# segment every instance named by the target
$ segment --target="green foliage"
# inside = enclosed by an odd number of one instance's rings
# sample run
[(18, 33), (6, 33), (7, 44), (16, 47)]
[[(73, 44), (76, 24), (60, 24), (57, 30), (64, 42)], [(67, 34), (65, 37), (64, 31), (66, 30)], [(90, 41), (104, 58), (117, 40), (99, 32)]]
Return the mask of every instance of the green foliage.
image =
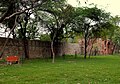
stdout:
[(61, 58), (56, 58), (56, 62), (55, 64), (51, 63), (51, 59), (37, 59), (25, 60), (23, 64), (15, 65), (0, 65), (0, 77), (1, 75), (0, 82), (2, 84), (14, 84), (18, 83), (22, 84), (27, 83), (37, 84), (35, 83), (44, 84), (80, 84), (89, 84), (89, 83), (93, 84), (97, 83), (98, 84), (119, 84), (120, 82), (119, 76), (120, 70), (120, 59), (119, 55), (117, 55), (112, 56), (99, 56), (91, 57), (90, 59), (86, 59), (86, 60), (81, 57), (74, 59), (74, 57), (70, 56), (66, 56), (64, 60)]
[(39, 33), (39, 28), (37, 28), (37, 22), (35, 21), (31, 22), (30, 22), (27, 27), (27, 31), (26, 29), (27, 33), (26, 31), (27, 35), (27, 38), (30, 39), (37, 39), (38, 38), (40, 34)]
[(102, 33), (106, 30), (108, 30), (111, 25), (109, 22), (109, 20), (110, 14), (105, 12), (104, 10), (100, 9), (96, 6), (92, 7), (88, 8), (90, 7), (82, 7), (82, 8), (80, 7), (76, 8), (74, 16), (75, 17), (74, 19), (74, 23), (73, 21), (72, 27), (73, 31), (74, 31), (82, 35), (83, 35), (84, 41), (84, 49), (85, 47), (84, 51), (85, 49), (84, 53), (85, 51), (84, 56), (85, 59), (87, 55), (87, 48), (89, 39), (96, 38), (102, 38), (103, 34)]
[(120, 17), (118, 16), (114, 16), (116, 17), (111, 17), (110, 21), (113, 26), (111, 26), (112, 31), (111, 29), (109, 33), (108, 35), (108, 38), (114, 42), (116, 44), (120, 45), (120, 24), (119, 26), (120, 22)]
[(61, 2), (52, 2), (54, 1), (46, 2), (47, 3), (43, 5), (43, 6), (39, 8), (39, 11), (37, 11), (37, 14), (41, 21), (47, 29), (49, 31), (51, 39), (53, 40), (54, 38), (54, 41), (60, 41), (64, 38), (66, 38), (71, 35), (68, 35), (68, 31), (67, 30), (68, 26), (72, 20), (73, 16), (72, 18), (74, 12), (74, 8), (72, 6), (65, 3), (64, 0)]
[[(24, 37), (22, 33), (25, 33), (27, 39), (36, 39), (37, 38), (38, 40), (40, 34), (39, 34), (39, 27), (37, 26), (38, 24), (37, 18), (34, 19), (30, 18), (30, 16), (28, 17), (28, 23), (26, 24), (26, 21), (24, 20), (25, 14), (22, 14), (21, 16), (19, 16), (19, 22), (18, 22), (19, 24), (18, 24), (18, 28), (16, 28), (16, 38), (19, 38), (20, 39)], [(25, 26), (27, 26), (25, 27)], [(26, 24), (26, 25), (25, 24)], [(18, 29), (19, 28), (19, 29)]]
[(39, 39), (42, 41), (51, 41), (50, 35), (46, 34), (42, 34), (42, 36), (41, 34)]
[[(84, 33), (87, 29), (89, 34), (90, 33), (92, 33), (88, 35), (92, 35), (96, 36), (98, 33), (99, 31), (99, 33), (106, 28), (107, 29), (111, 26), (109, 22), (109, 15), (110, 17), (109, 13), (107, 13), (103, 10), (96, 7), (98, 6), (95, 6), (91, 8), (86, 7), (80, 8), (81, 7), (76, 8), (75, 17), (75, 26), (73, 27), (76, 27), (72, 29), (75, 30), (75, 31), (81, 33), (79, 32), (83, 32)], [(88, 29), (86, 28), (88, 25), (89, 28)]]

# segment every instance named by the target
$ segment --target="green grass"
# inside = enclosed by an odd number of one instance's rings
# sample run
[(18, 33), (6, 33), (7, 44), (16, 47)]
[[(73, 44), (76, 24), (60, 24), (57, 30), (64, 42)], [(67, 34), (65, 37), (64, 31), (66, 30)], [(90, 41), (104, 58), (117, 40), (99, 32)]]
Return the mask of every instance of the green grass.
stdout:
[(120, 84), (120, 57), (119, 55), (113, 56), (95, 56), (90, 58), (84, 59), (82, 57), (78, 57), (76, 60), (74, 57), (68, 56), (64, 59), (60, 58), (57, 58), (54, 64), (52, 62), (51, 64), (51, 59), (33, 59), (24, 61), (24, 63), (23, 64), (5, 65), (0, 65), (0, 84)]

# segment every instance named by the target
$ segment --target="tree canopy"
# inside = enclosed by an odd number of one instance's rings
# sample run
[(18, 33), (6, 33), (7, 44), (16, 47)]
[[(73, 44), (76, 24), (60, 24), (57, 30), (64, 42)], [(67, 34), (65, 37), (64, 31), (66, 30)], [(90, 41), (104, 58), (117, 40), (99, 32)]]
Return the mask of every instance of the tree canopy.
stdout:
[[(96, 38), (107, 38), (111, 39), (115, 42), (117, 43), (120, 43), (120, 41), (118, 42), (119, 38), (119, 31), (120, 33), (119, 24), (120, 18), (116, 16), (117, 17), (112, 17), (111, 18), (110, 13), (105, 12), (105, 10), (99, 9), (95, 4), (94, 7), (73, 7), (69, 4), (67, 4), (66, 0), (1, 0), (0, 5), (0, 23), (4, 24), (7, 27), (5, 28), (10, 28), (13, 38), (20, 38), (24, 40), (28, 39), (32, 39), (39, 38), (43, 39), (44, 37), (43, 35), (40, 35), (40, 28), (44, 29), (45, 35), (45, 40), (46, 38), (49, 39), (51, 42), (51, 50), (53, 53), (53, 59), (55, 54), (54, 51), (54, 43), (56, 42), (60, 42), (65, 38), (69, 38), (67, 37), (73, 38), (76, 34), (81, 36), (82, 35), (85, 41), (85, 56), (84, 56), (86, 59), (87, 52), (87, 48), (89, 39)], [(111, 31), (111, 35), (110, 33)]]
[(102, 32), (103, 32), (108, 29), (111, 25), (109, 22), (110, 14), (105, 12), (104, 10), (100, 9), (96, 6), (95, 6), (91, 8), (87, 7), (79, 8), (80, 7), (76, 8), (76, 16), (74, 20), (75, 21), (73, 25), (73, 30), (77, 32), (82, 34), (85, 41), (85, 56), (84, 56), (86, 59), (87, 52), (87, 48), (89, 39), (96, 38), (101, 38), (102, 34)]

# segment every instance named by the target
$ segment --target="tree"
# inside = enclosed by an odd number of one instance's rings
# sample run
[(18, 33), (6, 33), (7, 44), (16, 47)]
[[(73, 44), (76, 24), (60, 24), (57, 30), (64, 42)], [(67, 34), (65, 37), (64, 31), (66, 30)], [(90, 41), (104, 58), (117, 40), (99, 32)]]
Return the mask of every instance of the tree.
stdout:
[[(4, 24), (5, 25), (7, 26), (5, 27), (12, 29), (12, 27), (13, 27), (15, 23), (14, 23), (16, 18), (18, 18), (16, 17), (26, 12), (27, 11), (32, 11), (33, 13), (33, 9), (34, 10), (38, 7), (43, 6), (41, 5), (48, 1), (51, 1), (49, 0), (11, 0), (13, 1), (9, 0), (1, 0), (0, 5), (0, 11), (1, 9), (0, 14), (0, 23)], [(12, 32), (13, 38), (16, 38), (16, 36), (14, 32), (16, 31), (14, 29)]]
[(85, 51), (84, 49), (84, 57), (86, 60), (87, 52), (87, 48), (89, 39), (94, 38), (97, 34), (97, 38), (99, 34), (100, 35), (102, 31), (106, 28), (109, 28), (107, 27), (109, 23), (109, 13), (107, 13), (103, 10), (96, 7), (98, 6), (95, 6), (91, 8), (86, 7), (80, 8), (81, 7), (76, 8), (76, 18), (74, 20), (76, 21), (73, 23), (76, 23), (72, 26), (74, 26), (73, 29), (75, 31), (82, 34), (84, 38), (84, 45), (85, 43), (84, 47)]
[[(39, 15), (40, 20), (41, 20), (45, 27), (46, 29), (47, 27), (49, 34), (50, 32), (51, 44), (52, 58), (53, 58), (52, 62), (54, 63), (55, 58), (55, 54), (54, 49), (55, 43), (57, 43), (61, 41), (64, 37), (64, 35), (66, 31), (67, 26), (69, 25), (72, 20), (74, 9), (71, 5), (65, 4), (64, 0), (63, 1), (59, 2), (61, 1), (56, 2), (50, 1), (49, 4), (47, 3), (43, 5), (43, 8), (40, 7), (37, 15)], [(46, 5), (47, 4), (49, 5)]]
[[(24, 19), (25, 23), (24, 25), (21, 25), (21, 31), (23, 40), (24, 39), (26, 39), (26, 28), (28, 23), (28, 19), (29, 15), (27, 11), (31, 11), (34, 12), (34, 10), (38, 7), (43, 6), (41, 5), (48, 1), (51, 1), (49, 0), (1, 0), (0, 5), (1, 8), (0, 9), (3, 11), (0, 11), (0, 23), (4, 24), (4, 26), (5, 24), (7, 29), (9, 27), (12, 31), (11, 30), (8, 36), (10, 36), (11, 32), (13, 32), (13, 37), (16, 38), (16, 36), (14, 32), (15, 28), (18, 28), (15, 26), (17, 26), (16, 22), (20, 23), (22, 23), (18, 21), (19, 17), (21, 14), (25, 14), (25, 15)], [(2, 49), (2, 53), (4, 52), (4, 49), (8, 41), (9, 37), (8, 38), (5, 43), (5, 44)], [(2, 55), (1, 53), (0, 57), (2, 57)], [(25, 56), (28, 58), (28, 56), (26, 55)], [(26, 51), (24, 52), (26, 53)]]
[(113, 26), (111, 26), (111, 30), (110, 30), (108, 35), (107, 36), (114, 44), (114, 46), (112, 50), (113, 50), (112, 53), (113, 53), (116, 47), (120, 45), (120, 25), (119, 27), (120, 21), (120, 17), (118, 15), (114, 17), (111, 17), (110, 21)]

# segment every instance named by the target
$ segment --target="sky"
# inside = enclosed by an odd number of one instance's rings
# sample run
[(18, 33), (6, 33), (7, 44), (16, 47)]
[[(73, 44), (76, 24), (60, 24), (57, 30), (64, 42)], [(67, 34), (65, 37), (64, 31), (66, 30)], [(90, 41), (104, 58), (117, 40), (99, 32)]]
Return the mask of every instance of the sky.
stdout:
[[(89, 4), (93, 3), (98, 5), (98, 7), (103, 9), (107, 12), (108, 12), (112, 13), (110, 14), (114, 16), (116, 15), (120, 15), (120, 0), (80, 0), (81, 5), (80, 3), (80, 5), (84, 6), (87, 5), (83, 2), (87, 1), (87, 4)], [(68, 3), (74, 6), (77, 6), (78, 2), (77, 4), (76, 0), (68, 0)]]

